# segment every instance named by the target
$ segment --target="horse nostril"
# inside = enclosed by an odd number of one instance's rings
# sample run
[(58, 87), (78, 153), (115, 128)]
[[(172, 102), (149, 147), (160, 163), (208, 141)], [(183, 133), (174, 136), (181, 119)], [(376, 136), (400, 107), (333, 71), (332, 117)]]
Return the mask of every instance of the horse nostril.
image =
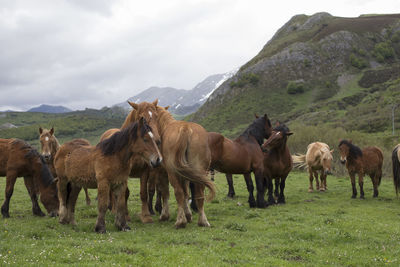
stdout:
[(158, 167), (161, 163), (162, 159), (161, 160), (158, 156), (157, 159), (155, 161), (151, 160), (151, 164), (153, 168), (154, 168)]

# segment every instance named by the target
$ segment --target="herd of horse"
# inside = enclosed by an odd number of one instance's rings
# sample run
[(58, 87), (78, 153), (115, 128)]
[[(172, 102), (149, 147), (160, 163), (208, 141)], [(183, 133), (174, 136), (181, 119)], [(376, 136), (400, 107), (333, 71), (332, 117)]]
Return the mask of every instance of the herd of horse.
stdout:
[[(166, 107), (160, 107), (157, 100), (152, 103), (144, 102), (138, 104), (129, 102), (132, 108), (120, 129), (110, 129), (102, 135), (98, 144), (94, 147), (86, 139), (76, 139), (61, 145), (54, 134), (54, 127), (50, 130), (39, 128), (41, 151), (41, 155), (30, 145), (20, 139), (0, 139), (0, 176), (6, 176), (5, 200), (1, 208), (2, 217), (9, 217), (9, 205), (17, 177), (24, 177), (24, 181), (32, 202), (33, 215), (44, 216), (38, 203), (38, 196), (50, 216), (59, 216), (59, 222), (63, 224), (76, 224), (74, 213), (78, 195), (83, 187), (86, 194), (86, 204), (91, 205), (87, 188), (97, 188), (98, 214), (95, 231), (101, 233), (106, 232), (105, 215), (109, 208), (115, 215), (115, 226), (120, 230), (125, 231), (130, 229), (127, 223), (130, 219), (127, 205), (127, 201), (130, 193), (127, 184), (129, 177), (140, 178), (141, 219), (143, 223), (152, 222), (153, 206), (153, 197), (157, 193), (155, 208), (160, 214), (160, 221), (169, 220), (169, 184), (173, 187), (178, 208), (175, 228), (182, 228), (192, 221), (192, 210), (198, 212), (198, 226), (210, 226), (204, 210), (205, 188), (209, 190), (207, 199), (211, 200), (215, 196), (216, 188), (212, 180), (208, 178), (208, 173), (216, 171), (225, 173), (229, 187), (228, 197), (235, 197), (232, 174), (243, 174), (249, 195), (248, 202), (250, 207), (264, 208), (277, 203), (285, 203), (284, 191), (286, 179), (293, 166), (306, 167), (309, 173), (309, 192), (313, 191), (313, 180), (316, 180), (316, 190), (327, 191), (327, 175), (331, 173), (333, 152), (326, 143), (318, 142), (308, 145), (306, 154), (291, 155), (287, 143), (289, 136), (293, 134), (286, 125), (278, 123), (273, 127), (267, 115), (257, 117), (238, 138), (231, 140), (218, 133), (208, 132), (197, 123), (175, 120)], [(373, 197), (377, 197), (382, 175), (383, 152), (377, 147), (367, 147), (362, 150), (349, 140), (341, 140), (338, 146), (342, 163), (346, 165), (352, 183), (353, 199), (358, 195), (354, 179), (357, 174), (360, 191), (360, 198), (364, 198), (363, 179), (365, 173), (371, 177), (374, 190)], [(393, 175), (396, 195), (400, 187), (400, 145), (396, 145), (392, 155)], [(251, 173), (254, 173), (257, 194), (255, 199)], [(275, 180), (275, 191), (272, 185)]]

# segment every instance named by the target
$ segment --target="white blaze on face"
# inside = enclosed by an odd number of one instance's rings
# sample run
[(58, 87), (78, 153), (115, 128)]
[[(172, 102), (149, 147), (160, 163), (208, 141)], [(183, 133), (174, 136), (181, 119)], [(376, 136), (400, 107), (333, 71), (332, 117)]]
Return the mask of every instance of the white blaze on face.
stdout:
[[(153, 143), (157, 149), (157, 152), (159, 156), (160, 160), (162, 160), (162, 157), (157, 145), (154, 139), (154, 135), (150, 130), (148, 133), (151, 138), (153, 142)], [(149, 112), (150, 114), (150, 111)]]
[(45, 141), (49, 141), (49, 137), (45, 137)]
[(152, 132), (150, 130), (148, 133), (151, 138), (154, 139), (154, 136)]
[(150, 116), (151, 119), (152, 117), (152, 113), (153, 112), (149, 111), (148, 112)]

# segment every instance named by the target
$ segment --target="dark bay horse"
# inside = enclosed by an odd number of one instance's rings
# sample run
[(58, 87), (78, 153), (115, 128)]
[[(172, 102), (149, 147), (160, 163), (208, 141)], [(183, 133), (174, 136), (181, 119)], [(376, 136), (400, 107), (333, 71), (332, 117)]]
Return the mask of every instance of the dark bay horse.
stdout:
[(400, 188), (400, 144), (398, 144), (394, 149), (392, 153), (392, 159), (393, 175), (393, 179), (396, 195), (398, 195), (398, 192)]
[[(320, 142), (315, 142), (308, 145), (306, 154), (298, 154), (292, 156), (294, 164), (298, 164), (297, 167), (306, 167), (309, 173), (309, 187), (308, 192), (313, 192), (313, 180), (315, 177), (316, 185), (316, 190), (324, 191), (327, 190), (327, 175), (331, 173), (331, 167), (333, 159), (332, 154), (334, 150), (330, 150), (329, 146), (327, 144)], [(321, 183), (319, 183), (318, 176), (318, 171), (320, 171), (320, 179)]]
[[(40, 126), (39, 131), (39, 139), (41, 147), (41, 154), (44, 158), (50, 169), (52, 173), (53, 177), (57, 177), (54, 166), (54, 158), (56, 153), (60, 147), (60, 145), (57, 139), (54, 134), (54, 130), (53, 126), (50, 130), (46, 129), (42, 129)], [(90, 205), (91, 201), (86, 187), (84, 187), (85, 194), (86, 198), (86, 205)]]
[(60, 223), (70, 223), (75, 224), (74, 215), (74, 210), (77, 196), (83, 185), (89, 188), (98, 188), (98, 216), (95, 229), (96, 232), (105, 233), (105, 215), (109, 201), (109, 193), (111, 190), (116, 197), (116, 211), (115, 224), (118, 229), (124, 231), (130, 229), (126, 222), (126, 194), (127, 180), (132, 168), (130, 159), (134, 156), (140, 156), (153, 167), (157, 167), (162, 161), (161, 155), (156, 144), (152, 130), (143, 118), (136, 123), (134, 123), (101, 142), (96, 147), (83, 145), (70, 151), (65, 143), (57, 153), (55, 159), (55, 166), (59, 179), (58, 185), (59, 189), (60, 207)]
[[(266, 208), (267, 204), (264, 198), (266, 184), (264, 180), (264, 174), (263, 153), (261, 148), (264, 138), (268, 138), (271, 134), (272, 128), (271, 123), (266, 113), (263, 117), (257, 117), (240, 136), (234, 140), (226, 138), (220, 134), (212, 132), (208, 133), (209, 139), (209, 145), (212, 157), (211, 168), (221, 172), (226, 173), (226, 177), (228, 182), (229, 188), (228, 196), (232, 198), (235, 194), (232, 177), (232, 174), (244, 174), (249, 194), (248, 200), (250, 207)], [(253, 193), (254, 187), (251, 181), (251, 172), (254, 172), (257, 190), (257, 202), (255, 201)]]
[(45, 161), (35, 149), (23, 141), (18, 139), (0, 139), (0, 176), (6, 176), (5, 200), (1, 208), (2, 217), (9, 218), (9, 205), (17, 177), (24, 177), (24, 182), (30, 196), (32, 203), (32, 210), (34, 215), (40, 216), (44, 216), (44, 214), (41, 210), (37, 200), (38, 193), (40, 193), (40, 199), (50, 216), (55, 217), (58, 213), (58, 208), (59, 204), (57, 194), (57, 189), (55, 181)]
[(289, 149), (287, 145), (287, 140), (289, 136), (293, 134), (286, 125), (282, 124), (278, 124), (273, 130), (271, 136), (267, 140), (262, 146), (264, 153), (264, 176), (267, 182), (268, 188), (268, 204), (274, 204), (275, 200), (272, 195), (273, 187), (272, 180), (275, 179), (275, 196), (277, 199), (277, 203), (285, 203), (285, 198), (284, 194), (285, 184), (286, 179), (293, 166), (292, 158)]
[(358, 179), (360, 190), (360, 198), (364, 198), (363, 181), (364, 174), (368, 174), (371, 178), (373, 185), (374, 190), (373, 197), (378, 197), (378, 187), (380, 184), (382, 176), (383, 154), (380, 148), (375, 146), (367, 147), (362, 150), (358, 147), (353, 144), (351, 140), (341, 140), (339, 144), (339, 149), (341, 157), (341, 163), (345, 164), (350, 176), (351, 180), (353, 193), (351, 198), (356, 198), (357, 190), (355, 184), (355, 175), (358, 174)]

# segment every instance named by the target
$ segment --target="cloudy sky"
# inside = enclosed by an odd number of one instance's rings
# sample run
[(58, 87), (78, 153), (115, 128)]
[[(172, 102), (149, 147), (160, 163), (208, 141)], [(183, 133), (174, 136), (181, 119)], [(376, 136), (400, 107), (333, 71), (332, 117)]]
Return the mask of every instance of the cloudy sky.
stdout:
[(190, 89), (209, 75), (226, 72), (242, 65), (255, 56), (278, 29), (294, 15), (299, 14), (311, 15), (317, 12), (326, 11), (336, 16), (353, 17), (368, 13), (400, 13), (400, 0), (366, 0), (304, 1), (230, 0), (36, 0), (0, 0), (0, 109), (25, 110), (43, 103), (55, 105), (63, 105), (73, 109), (99, 108), (121, 102), (151, 86), (167, 86), (184, 89)]

